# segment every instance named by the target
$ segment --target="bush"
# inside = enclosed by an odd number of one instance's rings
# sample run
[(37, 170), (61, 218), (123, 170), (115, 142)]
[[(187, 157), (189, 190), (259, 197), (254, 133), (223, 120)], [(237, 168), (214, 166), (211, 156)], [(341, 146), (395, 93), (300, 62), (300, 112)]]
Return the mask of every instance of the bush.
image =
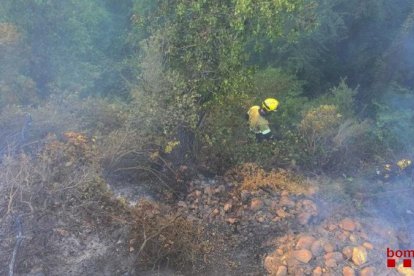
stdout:
[(406, 152), (412, 152), (414, 148), (414, 144), (412, 140), (414, 133), (412, 126), (414, 115), (412, 108), (414, 101), (413, 91), (393, 83), (388, 88), (382, 97), (375, 102), (376, 108), (376, 129), (375, 134), (379, 141), (383, 143), (385, 148), (390, 151), (382, 154), (387, 158), (394, 157)]
[(202, 260), (207, 242), (202, 240), (203, 231), (201, 226), (198, 222), (189, 220), (178, 213), (171, 213), (166, 207), (150, 201), (141, 201), (132, 211), (132, 228), (130, 234), (130, 246), (138, 251), (138, 266), (141, 268), (152, 268), (156, 266), (168, 266), (181, 271), (187, 269), (192, 266), (192, 268)]
[(331, 89), (329, 94), (317, 99), (312, 102), (313, 107), (306, 110), (298, 129), (302, 143), (302, 153), (299, 164), (308, 169), (318, 172), (323, 172), (346, 174), (350, 173), (354, 174), (375, 161), (377, 145), (379, 141), (373, 134), (375, 129), (373, 124), (369, 119), (361, 120), (356, 117), (354, 113), (354, 97), (357, 93), (357, 89), (351, 89), (346, 85), (345, 80), (341, 80), (339, 85)]
[(306, 113), (299, 126), (299, 131), (303, 138), (304, 144), (304, 151), (312, 160), (311, 165), (315, 167), (324, 167), (330, 159), (333, 151), (335, 150), (333, 140), (342, 121), (342, 115), (337, 111), (337, 107), (333, 105), (322, 105), (316, 108), (312, 108)]

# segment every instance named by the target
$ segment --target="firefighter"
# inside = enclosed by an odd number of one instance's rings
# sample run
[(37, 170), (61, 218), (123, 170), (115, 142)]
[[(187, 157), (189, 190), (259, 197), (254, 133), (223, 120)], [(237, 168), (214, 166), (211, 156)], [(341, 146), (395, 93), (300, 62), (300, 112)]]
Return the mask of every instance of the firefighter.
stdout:
[(256, 139), (259, 143), (265, 140), (270, 140), (274, 138), (270, 129), (268, 120), (264, 117), (266, 117), (273, 112), (277, 110), (279, 104), (278, 100), (272, 98), (268, 98), (263, 101), (261, 106), (253, 106), (248, 110), (247, 114), (250, 130), (256, 134)]

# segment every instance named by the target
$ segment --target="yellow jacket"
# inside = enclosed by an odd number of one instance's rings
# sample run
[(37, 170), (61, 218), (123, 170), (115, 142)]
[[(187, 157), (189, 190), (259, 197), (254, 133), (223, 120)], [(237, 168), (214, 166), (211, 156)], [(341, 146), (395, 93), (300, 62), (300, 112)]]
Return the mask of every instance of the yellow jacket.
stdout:
[(247, 113), (249, 118), (249, 126), (251, 131), (257, 134), (260, 133), (265, 135), (266, 134), (270, 133), (271, 131), (269, 127), (269, 123), (260, 113), (260, 106), (252, 106)]

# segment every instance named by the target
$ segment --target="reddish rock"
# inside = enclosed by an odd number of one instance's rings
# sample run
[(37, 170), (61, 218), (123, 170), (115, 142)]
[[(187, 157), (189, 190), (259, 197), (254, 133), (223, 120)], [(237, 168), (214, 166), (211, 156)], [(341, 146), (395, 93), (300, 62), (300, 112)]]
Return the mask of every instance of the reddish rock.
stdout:
[[(346, 233), (342, 232), (338, 233), (336, 236), (337, 240), (342, 241), (340, 242), (344, 242), (346, 241), (348, 237)], [(347, 233), (349, 233), (348, 231)]]
[(343, 276), (354, 276), (356, 275), (354, 269), (348, 266), (347, 266), (343, 268), (342, 272)]
[(229, 218), (225, 221), (228, 222), (230, 224), (235, 224), (238, 220), (235, 218)]
[(335, 259), (327, 259), (325, 262), (325, 266), (330, 268), (334, 268), (337, 267), (337, 263)]
[(200, 197), (202, 194), (202, 192), (198, 190), (195, 191), (195, 196), (198, 197)]
[(350, 218), (347, 218), (343, 219), (340, 223), (340, 227), (345, 230), (350, 231), (351, 231), (351, 232), (355, 230), (356, 226), (355, 222), (351, 219)]
[(325, 254), (324, 259), (326, 260), (330, 259), (334, 259), (338, 262), (342, 262), (343, 261), (343, 257), (342, 253), (341, 253), (337, 251), (333, 252), (332, 252)]
[(352, 254), (353, 250), (351, 246), (347, 246), (345, 247), (344, 247), (342, 251), (343, 255), (345, 255), (347, 259), (351, 259), (352, 258)]
[(313, 271), (312, 276), (322, 276), (322, 268), (318, 266), (319, 267), (316, 267)]
[(306, 249), (302, 249), (300, 250), (295, 250), (293, 253), (295, 259), (303, 263), (307, 263), (312, 259), (312, 255), (311, 251), (310, 251)]
[(371, 250), (373, 249), (373, 245), (372, 244), (368, 242), (364, 242), (363, 245), (366, 249)]
[(279, 248), (277, 249), (275, 250), (277, 251), (275, 251), (277, 255), (282, 256), (284, 253), (283, 249)]
[(305, 235), (305, 236), (300, 237), (296, 244), (296, 249), (311, 249), (312, 244), (315, 242), (315, 238), (314, 237)]
[(325, 252), (330, 253), (328, 252), (333, 252), (335, 250), (335, 246), (332, 244), (328, 242), (326, 243), (325, 243), (323, 247), (325, 251)]
[(270, 255), (265, 258), (264, 263), (265, 268), (269, 273), (274, 275), (278, 270), (278, 265), (277, 258), (276, 258), (272, 255)]
[(280, 265), (276, 273), (276, 276), (286, 276), (287, 274), (287, 267), (282, 265), (281, 267)]
[(280, 209), (277, 210), (276, 213), (278, 216), (278, 217), (283, 218), (285, 218), (288, 214), (286, 211), (280, 208)]
[(320, 240), (318, 240), (314, 242), (311, 246), (311, 251), (314, 256), (319, 256), (323, 251), (322, 244)]
[(257, 198), (253, 198), (255, 199), (252, 199), (250, 206), (251, 210), (256, 211), (257, 211), (263, 208), (263, 201)]
[(223, 206), (225, 207), (223, 208), (225, 212), (228, 212), (230, 209), (231, 211), (232, 205), (233, 204), (227, 203)]
[(360, 276), (374, 276), (377, 274), (375, 273), (376, 271), (374, 267), (367, 267), (363, 269), (362, 269), (360, 273)]

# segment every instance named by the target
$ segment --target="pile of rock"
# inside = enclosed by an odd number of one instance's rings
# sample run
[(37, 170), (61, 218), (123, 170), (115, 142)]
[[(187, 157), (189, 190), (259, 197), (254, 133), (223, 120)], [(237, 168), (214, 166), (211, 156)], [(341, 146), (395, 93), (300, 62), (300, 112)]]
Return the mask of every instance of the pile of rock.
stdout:
[[(387, 231), (382, 231), (385, 235), (379, 239), (377, 235), (372, 236), (368, 236), (366, 231), (357, 220), (349, 218), (345, 218), (341, 220), (327, 220), (317, 226), (311, 227), (309, 233), (296, 235), (288, 234), (275, 240), (274, 243), (277, 249), (271, 254), (265, 257), (264, 261), (264, 265), (269, 274), (278, 276), (289, 275), (311, 275), (315, 276), (328, 275), (339, 275), (350, 276), (357, 275), (364, 276), (379, 275), (380, 267), (386, 268), (386, 263), (384, 251), (394, 233)], [(403, 272), (401, 264), (396, 270), (389, 269), (389, 275), (399, 275), (397, 271), (405, 275), (414, 275), (413, 271), (408, 272), (407, 267)], [(377, 242), (378, 246), (374, 246), (370, 240), (371, 238)]]
[(214, 183), (204, 187), (196, 186), (190, 191), (185, 201), (180, 201), (177, 205), (183, 209), (183, 211), (196, 218), (205, 220), (209, 222), (220, 221), (226, 222), (230, 224), (245, 225), (258, 224), (263, 226), (278, 224), (282, 222), (297, 223), (301, 225), (307, 225), (312, 219), (318, 215), (318, 207), (311, 199), (304, 196), (293, 195), (285, 191), (281, 192), (277, 191), (260, 189), (253, 191), (244, 190), (240, 191), (236, 185), (232, 184), (222, 184), (214, 182)]

